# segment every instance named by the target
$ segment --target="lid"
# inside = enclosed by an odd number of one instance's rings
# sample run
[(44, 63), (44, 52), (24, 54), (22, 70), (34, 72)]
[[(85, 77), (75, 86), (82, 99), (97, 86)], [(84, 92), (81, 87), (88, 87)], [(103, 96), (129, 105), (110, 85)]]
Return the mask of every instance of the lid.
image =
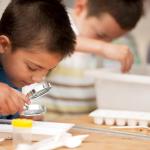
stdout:
[(12, 122), (12, 126), (17, 127), (31, 128), (32, 127), (32, 123), (33, 123), (31, 119), (13, 119)]

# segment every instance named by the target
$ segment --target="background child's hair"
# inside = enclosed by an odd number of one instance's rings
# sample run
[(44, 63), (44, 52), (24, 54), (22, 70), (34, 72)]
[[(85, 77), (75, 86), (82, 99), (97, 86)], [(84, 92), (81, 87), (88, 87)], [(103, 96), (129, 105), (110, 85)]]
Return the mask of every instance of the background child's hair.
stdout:
[(140, 18), (143, 14), (143, 0), (87, 0), (88, 14), (87, 16), (94, 16), (99, 17), (105, 13), (109, 13), (118, 23), (122, 29), (129, 30), (133, 29), (136, 25), (136, 24)]
[(60, 0), (12, 0), (11, 2), (6, 9), (3, 14), (0, 23), (0, 33), (1, 35), (5, 35), (10, 39), (12, 46), (12, 50), (14, 51), (18, 49), (19, 48), (29, 48), (38, 46), (47, 50), (52, 53), (57, 53), (61, 55), (63, 57), (72, 53), (74, 49), (75, 43), (75, 35), (71, 27), (69, 19), (66, 11), (64, 7), (60, 2)]

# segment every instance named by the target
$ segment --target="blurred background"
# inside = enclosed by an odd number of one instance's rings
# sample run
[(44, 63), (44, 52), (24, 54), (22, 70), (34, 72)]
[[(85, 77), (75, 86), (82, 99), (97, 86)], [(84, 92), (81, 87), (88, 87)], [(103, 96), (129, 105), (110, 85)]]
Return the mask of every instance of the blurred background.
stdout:
[[(131, 33), (132, 36), (133, 34), (133, 38), (134, 38), (137, 45), (137, 50), (139, 53), (141, 60), (142, 64), (146, 64), (147, 61), (149, 61), (150, 64), (150, 57), (150, 56), (149, 57), (148, 54), (148, 50), (150, 51), (150, 1), (149, 0), (145, 0), (145, 14), (139, 22), (137, 26)], [(64, 0), (64, 4), (65, 3), (67, 7), (72, 7), (74, 2), (74, 0)], [(150, 53), (149, 51), (149, 56), (150, 54)], [(148, 58), (149, 60), (147, 60)]]
[[(133, 38), (134, 38), (137, 45), (137, 50), (139, 53), (141, 60), (142, 64), (144, 64), (148, 61), (146, 60), (149, 59), (149, 63), (150, 63), (150, 59), (147, 54), (148, 54), (148, 49), (150, 52), (150, 1), (148, 0), (144, 0), (145, 2), (145, 14), (139, 22), (137, 26), (131, 33), (132, 36), (133, 34)], [(0, 0), (0, 18), (1, 16), (3, 12), (3, 11), (7, 5), (10, 1), (11, 0)], [(71, 8), (73, 6), (74, 0), (64, 0), (64, 3), (66, 6)]]

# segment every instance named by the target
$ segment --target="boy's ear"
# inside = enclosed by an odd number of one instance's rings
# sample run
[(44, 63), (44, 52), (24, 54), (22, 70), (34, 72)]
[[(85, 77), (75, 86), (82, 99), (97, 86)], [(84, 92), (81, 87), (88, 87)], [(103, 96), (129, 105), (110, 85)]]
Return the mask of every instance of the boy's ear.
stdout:
[(74, 4), (74, 8), (76, 15), (79, 15), (84, 12), (87, 8), (87, 0), (76, 0)]
[(10, 49), (11, 45), (11, 43), (8, 37), (4, 35), (0, 35), (0, 52), (1, 54), (4, 53)]

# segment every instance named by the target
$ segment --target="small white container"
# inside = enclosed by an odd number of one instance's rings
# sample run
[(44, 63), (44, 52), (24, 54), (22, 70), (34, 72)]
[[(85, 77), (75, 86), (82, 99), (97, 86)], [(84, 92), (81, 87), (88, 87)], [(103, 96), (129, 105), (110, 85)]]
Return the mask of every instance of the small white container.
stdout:
[(115, 119), (113, 118), (105, 118), (105, 124), (108, 125), (114, 125), (115, 123)]
[(137, 122), (139, 123), (138, 124), (139, 126), (148, 127), (149, 123), (147, 120), (141, 120)]
[(32, 140), (32, 120), (28, 119), (14, 119), (12, 120), (13, 132), (13, 145), (14, 149), (20, 144), (31, 144)]
[(103, 125), (104, 121), (104, 119), (100, 117), (95, 117), (94, 120), (95, 124), (102, 125)]
[(133, 119), (128, 119), (127, 123), (129, 127), (130, 126), (137, 126), (138, 125), (138, 121)]
[(117, 118), (116, 121), (116, 125), (119, 126), (125, 126), (127, 122), (127, 120), (122, 118)]

